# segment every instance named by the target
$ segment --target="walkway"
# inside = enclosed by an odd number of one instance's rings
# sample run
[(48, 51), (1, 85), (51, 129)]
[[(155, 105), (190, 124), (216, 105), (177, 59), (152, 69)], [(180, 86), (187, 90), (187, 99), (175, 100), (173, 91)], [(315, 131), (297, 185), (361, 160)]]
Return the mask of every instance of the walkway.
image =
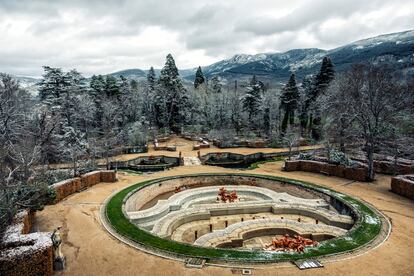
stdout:
[[(133, 175), (119, 174), (120, 181), (116, 183), (101, 183), (82, 192), (74, 194), (56, 205), (46, 206), (44, 210), (38, 213), (36, 227), (41, 231), (51, 231), (58, 226), (62, 226), (62, 250), (66, 258), (67, 267), (64, 273), (57, 273), (57, 275), (166, 275), (170, 276), (181, 275), (198, 275), (203, 276), (212, 275), (235, 276), (230, 268), (215, 267), (209, 266), (200, 270), (186, 268), (182, 263), (153, 256), (137, 250), (115, 239), (100, 225), (99, 214), (100, 204), (113, 193), (132, 184), (145, 180), (174, 175), (215, 172), (241, 172), (224, 168), (203, 166), (191, 167), (184, 166), (149, 175)], [(320, 184), (363, 199), (372, 204), (392, 219), (393, 230), (389, 239), (382, 246), (359, 257), (324, 264), (325, 268), (301, 271), (291, 264), (287, 264), (282, 267), (276, 265), (256, 267), (253, 271), (253, 275), (343, 275), (414, 275), (414, 266), (412, 260), (412, 246), (414, 242), (414, 201), (402, 197), (389, 192), (390, 184), (390, 177), (379, 175), (377, 181), (370, 183), (355, 182), (350, 185), (344, 185), (348, 180), (304, 172), (284, 172), (280, 170), (283, 162), (260, 164), (260, 168), (249, 172), (261, 174), (276, 175)]]

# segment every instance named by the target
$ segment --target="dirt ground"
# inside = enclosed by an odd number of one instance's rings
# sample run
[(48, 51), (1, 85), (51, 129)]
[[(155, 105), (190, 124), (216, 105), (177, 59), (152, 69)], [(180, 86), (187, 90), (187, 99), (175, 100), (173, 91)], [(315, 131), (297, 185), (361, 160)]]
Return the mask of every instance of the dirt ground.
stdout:
[[(173, 169), (149, 175), (132, 175), (118, 174), (119, 181), (115, 183), (102, 183), (69, 197), (58, 204), (49, 206), (37, 214), (36, 228), (41, 231), (51, 231), (58, 226), (63, 226), (63, 245), (62, 250), (67, 260), (66, 271), (58, 273), (64, 275), (224, 275), (241, 275), (240, 272), (234, 272), (229, 268), (214, 267), (210, 266), (202, 269), (186, 269), (183, 263), (153, 256), (132, 248), (114, 238), (101, 226), (99, 218), (99, 209), (103, 201), (111, 194), (123, 188), (140, 181), (164, 176), (212, 172), (241, 172), (236, 170), (205, 166), (177, 167)], [(253, 270), (253, 275), (414, 275), (414, 264), (412, 260), (414, 249), (414, 201), (401, 197), (390, 192), (390, 176), (377, 175), (377, 180), (372, 183), (351, 182), (349, 180), (303, 172), (285, 172), (281, 171), (282, 162), (263, 163), (258, 169), (247, 172), (261, 174), (278, 175), (320, 184), (365, 200), (373, 205), (389, 217), (393, 224), (392, 232), (389, 239), (379, 247), (355, 258), (326, 263), (324, 268), (301, 271), (293, 265), (287, 265), (283, 267), (270, 265), (257, 267)]]
[[(162, 155), (174, 157), (178, 157), (180, 152), (182, 153), (182, 157), (198, 157), (198, 150), (193, 150), (193, 146), (199, 142), (189, 140), (179, 137), (175, 137), (164, 143), (161, 143), (161, 145), (176, 146), (176, 151), (155, 151), (153, 143), (148, 143), (148, 152), (144, 153), (130, 154), (124, 154), (111, 157), (109, 161), (125, 161), (136, 158), (142, 156), (155, 155)], [(211, 145), (210, 148), (201, 149), (199, 150), (201, 155), (204, 155), (210, 152), (228, 152), (244, 154), (250, 154), (260, 152), (266, 153), (270, 153), (283, 152), (288, 150), (285, 148), (230, 148), (221, 149)], [(72, 164), (63, 163), (61, 164), (50, 164), (49, 167), (56, 169), (72, 168)], [(300, 147), (301, 150), (321, 148), (317, 145), (315, 146), (308, 146)], [(99, 159), (98, 162), (101, 166), (106, 164), (106, 160), (102, 159)], [(297, 150), (297, 146), (291, 149), (293, 150)]]
[[(268, 153), (283, 152), (287, 150), (286, 148), (229, 148), (221, 149), (216, 147), (211, 144), (209, 148), (202, 149), (198, 150), (193, 150), (193, 145), (199, 144), (198, 142), (189, 140), (179, 137), (175, 137), (164, 143), (161, 144), (171, 146), (176, 146), (176, 152), (166, 151), (154, 151), (154, 146), (151, 142), (148, 147), (148, 153), (131, 154), (127, 154), (121, 155), (114, 157), (114, 160), (127, 160), (135, 158), (140, 156), (153, 155), (160, 155), (173, 156), (178, 157), (180, 151), (183, 157), (196, 157), (199, 150), (201, 155), (204, 155), (210, 152), (229, 152), (243, 154), (250, 154), (259, 152)], [(308, 149), (317, 148), (321, 146), (305, 146), (300, 149)], [(293, 148), (294, 151), (298, 148)]]

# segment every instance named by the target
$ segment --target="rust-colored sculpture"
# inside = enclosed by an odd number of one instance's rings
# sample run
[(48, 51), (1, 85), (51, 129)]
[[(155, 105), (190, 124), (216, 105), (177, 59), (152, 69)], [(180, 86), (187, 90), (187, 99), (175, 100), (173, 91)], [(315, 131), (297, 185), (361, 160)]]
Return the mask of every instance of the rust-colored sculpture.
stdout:
[(237, 192), (233, 190), (232, 192), (228, 192), (224, 187), (222, 187), (219, 189), (218, 196), (219, 200), (221, 200), (223, 202), (227, 202), (231, 203), (238, 199), (238, 197)]
[(275, 238), (273, 239), (271, 244), (265, 246), (265, 249), (275, 251), (293, 251), (300, 252), (300, 253), (304, 252), (305, 247), (310, 247), (319, 245), (318, 244), (318, 242), (313, 240), (302, 237), (298, 235), (294, 235), (293, 238), (286, 234), (286, 235), (280, 238)]

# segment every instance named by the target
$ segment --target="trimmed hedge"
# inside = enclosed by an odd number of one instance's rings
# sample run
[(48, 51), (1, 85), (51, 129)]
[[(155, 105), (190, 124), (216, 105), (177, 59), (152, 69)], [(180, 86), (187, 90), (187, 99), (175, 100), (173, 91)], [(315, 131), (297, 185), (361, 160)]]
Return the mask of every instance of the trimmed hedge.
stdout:
[[(124, 189), (113, 196), (108, 202), (106, 206), (106, 215), (107, 219), (117, 233), (134, 242), (154, 250), (183, 257), (195, 257), (228, 261), (236, 261), (260, 263), (267, 262), (274, 262), (292, 260), (335, 254), (354, 250), (370, 242), (380, 233), (381, 227), (381, 220), (378, 216), (375, 211), (360, 201), (331, 189), (310, 183), (281, 177), (259, 175), (253, 174), (208, 174), (188, 175), (162, 178), (143, 182), (135, 184)], [(344, 236), (321, 242), (318, 247), (306, 248), (305, 253), (257, 251), (251, 251), (228, 249), (199, 247), (161, 238), (139, 228), (129, 221), (122, 211), (122, 207), (123, 203), (130, 194), (137, 192), (142, 188), (146, 186), (155, 184), (165, 180), (190, 177), (205, 176), (237, 176), (254, 177), (288, 183), (326, 194), (342, 202), (350, 208), (357, 214), (358, 218), (354, 227)]]

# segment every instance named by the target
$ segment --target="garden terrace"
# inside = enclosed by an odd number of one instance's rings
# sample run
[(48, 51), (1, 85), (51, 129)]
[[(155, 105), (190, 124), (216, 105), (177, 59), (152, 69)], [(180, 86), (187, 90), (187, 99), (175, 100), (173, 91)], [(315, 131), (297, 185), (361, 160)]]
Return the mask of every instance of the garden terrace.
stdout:
[[(271, 162), (274, 158), (288, 156), (289, 152), (285, 151), (283, 152), (266, 153), (260, 152), (249, 154), (241, 154), (230, 152), (211, 152), (201, 156), (200, 159), (202, 163), (206, 165), (227, 167), (234, 168), (248, 168), (252, 164), (258, 162), (270, 160)], [(301, 152), (318, 152), (318, 150), (312, 149), (304, 149), (300, 151)], [(299, 150), (292, 150), (291, 154), (298, 154)]]
[(131, 159), (127, 161), (116, 161), (110, 162), (110, 169), (127, 169), (139, 171), (152, 171), (163, 170), (171, 168), (177, 166), (179, 166), (181, 161), (179, 157), (175, 157), (160, 155), (154, 156), (142, 156)]
[[(231, 262), (276, 262), (308, 257), (332, 255), (352, 251), (375, 240), (383, 225), (379, 213), (358, 200), (331, 190), (309, 183), (277, 177), (240, 174), (202, 174), (197, 175), (170, 177), (143, 182), (131, 186), (119, 192), (108, 199), (105, 209), (104, 223), (111, 233), (122, 240), (126, 238), (138, 248), (143, 248), (147, 251), (160, 255), (178, 258), (193, 257), (207, 258), (210, 262), (225, 260)], [(268, 189), (278, 192), (285, 192), (293, 196), (309, 199), (316, 199), (325, 201), (330, 205), (329, 210), (335, 218), (348, 217), (348, 223), (345, 228), (339, 227), (345, 232), (337, 237), (326, 235), (325, 238), (332, 238), (322, 242), (317, 248), (307, 248), (303, 254), (290, 253), (268, 254), (260, 250), (247, 251), (242, 250), (202, 247), (175, 241), (163, 238), (140, 228), (128, 219), (127, 211), (131, 208), (138, 210), (148, 207), (148, 202), (152, 200), (151, 206), (156, 206), (157, 201), (152, 199), (170, 192), (170, 197), (177, 187), (195, 188), (213, 186), (224, 186), (229, 185), (249, 185)], [(284, 220), (295, 221), (305, 224), (319, 225), (326, 228), (328, 219), (315, 223), (315, 213), (321, 215), (324, 208), (314, 207), (319, 210), (303, 214), (300, 208), (285, 205), (288, 203), (283, 203), (284, 207), (299, 212), (304, 221), (282, 209)], [(220, 207), (231, 211), (232, 203), (222, 203)], [(215, 219), (222, 220), (230, 213), (217, 215)], [(214, 225), (214, 230), (222, 230), (235, 223), (231, 222), (220, 229)], [(202, 208), (202, 202), (187, 207), (192, 208)], [(262, 219), (262, 210), (257, 210), (257, 220)], [(256, 220), (244, 214), (247, 221)], [(194, 238), (202, 238), (198, 234), (193, 232)], [(298, 232), (308, 233), (305, 228)], [(154, 228), (162, 229), (164, 227), (154, 226)], [(173, 216), (174, 211), (167, 215)], [(281, 205), (274, 208), (281, 209)], [(190, 224), (194, 218), (190, 218)], [(191, 217), (191, 212), (187, 216)], [(211, 209), (212, 205), (207, 208)], [(164, 229), (172, 229), (168, 227)], [(169, 234), (169, 230), (165, 233)], [(231, 238), (227, 241), (231, 242)]]

